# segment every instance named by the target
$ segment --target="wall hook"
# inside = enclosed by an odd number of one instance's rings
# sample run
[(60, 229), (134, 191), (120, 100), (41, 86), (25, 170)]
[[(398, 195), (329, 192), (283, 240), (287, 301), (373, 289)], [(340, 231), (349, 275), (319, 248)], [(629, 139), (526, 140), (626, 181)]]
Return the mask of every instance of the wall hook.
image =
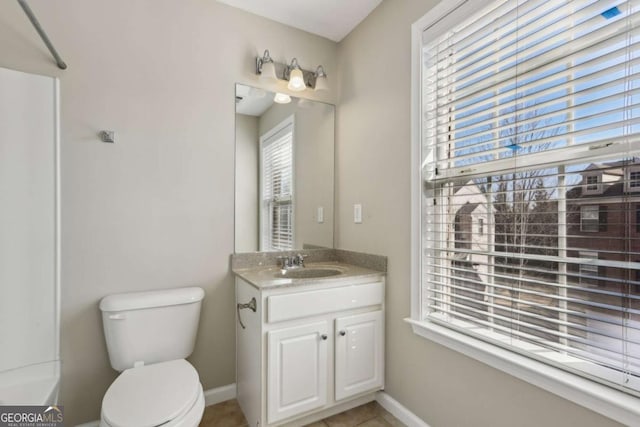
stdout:
[(116, 132), (112, 131), (102, 130), (104, 131), (100, 131), (99, 135), (102, 141), (108, 143), (114, 143), (115, 141), (115, 133)]

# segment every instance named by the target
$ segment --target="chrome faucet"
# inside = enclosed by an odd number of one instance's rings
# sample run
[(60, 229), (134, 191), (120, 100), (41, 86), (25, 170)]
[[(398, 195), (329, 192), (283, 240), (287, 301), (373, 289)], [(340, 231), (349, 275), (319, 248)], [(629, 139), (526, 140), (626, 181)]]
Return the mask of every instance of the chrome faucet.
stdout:
[(277, 258), (280, 262), (280, 268), (283, 270), (287, 270), (291, 268), (292, 268), (293, 258), (291, 257), (285, 256), (281, 256)]
[(281, 256), (277, 258), (280, 262), (280, 266), (282, 270), (287, 270), (299, 268), (305, 268), (304, 259), (309, 255), (303, 255), (299, 253), (294, 256)]
[(296, 265), (301, 268), (303, 268), (305, 267), (304, 263), (304, 259), (309, 255), (303, 255), (299, 253), (295, 256), (294, 260), (294, 265)]

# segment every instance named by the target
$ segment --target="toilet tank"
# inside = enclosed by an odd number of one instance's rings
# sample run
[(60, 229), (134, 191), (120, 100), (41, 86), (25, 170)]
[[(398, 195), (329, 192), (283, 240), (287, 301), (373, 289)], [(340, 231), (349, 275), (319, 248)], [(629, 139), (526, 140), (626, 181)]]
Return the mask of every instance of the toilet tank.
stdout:
[(111, 366), (118, 372), (142, 364), (146, 365), (166, 361), (186, 358), (193, 352), (199, 320), (201, 303), (205, 292), (199, 287), (183, 288), (154, 291), (125, 293), (106, 296), (100, 302), (99, 306), (102, 313), (104, 332)]

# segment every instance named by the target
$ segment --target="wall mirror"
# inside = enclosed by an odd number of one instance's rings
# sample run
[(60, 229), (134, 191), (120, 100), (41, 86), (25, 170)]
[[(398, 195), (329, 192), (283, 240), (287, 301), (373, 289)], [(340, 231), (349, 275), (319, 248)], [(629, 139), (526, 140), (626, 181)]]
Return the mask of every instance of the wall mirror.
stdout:
[(334, 247), (334, 125), (335, 107), (329, 104), (275, 93), (237, 83), (236, 87), (235, 146), (235, 252), (273, 251), (323, 247)]

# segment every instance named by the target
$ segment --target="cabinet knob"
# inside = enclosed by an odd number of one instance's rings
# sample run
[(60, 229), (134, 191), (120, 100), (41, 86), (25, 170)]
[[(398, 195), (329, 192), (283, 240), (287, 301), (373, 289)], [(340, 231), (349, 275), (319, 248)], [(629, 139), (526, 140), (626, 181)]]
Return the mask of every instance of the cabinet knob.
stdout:
[(327, 340), (328, 336), (326, 334), (322, 334), (321, 337), (322, 340)]
[(346, 335), (346, 331), (342, 330), (340, 331), (339, 332), (340, 336), (344, 336)]

